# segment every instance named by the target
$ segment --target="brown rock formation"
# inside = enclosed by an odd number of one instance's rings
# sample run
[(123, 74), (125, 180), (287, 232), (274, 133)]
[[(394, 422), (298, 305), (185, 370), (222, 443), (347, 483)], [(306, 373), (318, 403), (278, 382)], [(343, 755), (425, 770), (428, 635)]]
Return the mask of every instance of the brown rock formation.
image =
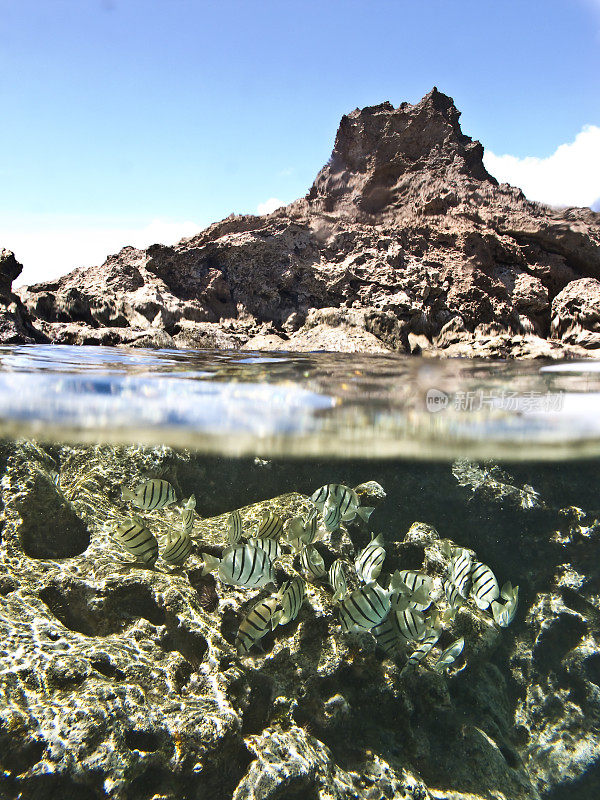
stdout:
[(483, 147), (461, 132), (453, 100), (434, 89), (414, 106), (404, 102), (396, 109), (388, 103), (356, 110), (342, 118), (331, 158), (318, 175), (307, 196), (267, 216), (232, 216), (173, 246), (154, 245), (144, 251), (126, 247), (99, 267), (77, 270), (55, 282), (38, 284), (22, 291), (23, 301), (41, 331), (55, 342), (184, 347), (253, 347), (295, 349), (426, 351), (466, 355), (538, 356), (583, 355), (597, 337), (576, 336), (555, 322), (554, 299), (573, 281), (600, 277), (600, 215), (586, 209), (557, 210), (527, 201), (521, 191), (493, 179), (482, 164)]
[(21, 274), (22, 266), (11, 251), (2, 248), (0, 252), (0, 344), (35, 343), (49, 342), (48, 338), (33, 326), (29, 313), (18, 296), (12, 292), (12, 282)]

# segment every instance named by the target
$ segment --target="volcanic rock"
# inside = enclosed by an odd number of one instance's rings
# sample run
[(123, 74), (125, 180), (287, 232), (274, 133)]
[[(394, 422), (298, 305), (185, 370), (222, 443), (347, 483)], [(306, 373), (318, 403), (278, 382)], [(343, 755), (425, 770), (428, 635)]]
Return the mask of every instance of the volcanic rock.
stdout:
[(0, 255), (0, 344), (36, 343), (49, 342), (48, 338), (34, 326), (29, 313), (18, 296), (12, 292), (12, 282), (21, 274), (23, 266), (16, 260), (13, 252), (2, 248)]
[(483, 167), (483, 146), (462, 133), (453, 99), (434, 89), (417, 104), (394, 107), (388, 102), (354, 111), (342, 118), (331, 157), (305, 197), (266, 216), (234, 215), (173, 246), (154, 245), (143, 251), (128, 246), (98, 267), (76, 270), (63, 278), (23, 289), (20, 294), (39, 331), (55, 342), (184, 347), (248, 347), (411, 352), (409, 337), (420, 337), (418, 352), (475, 354), (522, 357), (584, 355), (595, 345), (595, 336), (575, 336), (561, 324), (553, 327), (554, 340), (549, 344), (552, 301), (570, 282), (600, 277), (600, 215), (587, 209), (556, 209), (526, 200), (521, 190), (497, 182)]
[(553, 337), (572, 344), (581, 345), (591, 349), (600, 347), (600, 281), (593, 278), (584, 278), (569, 283), (554, 299), (552, 303), (551, 332)]

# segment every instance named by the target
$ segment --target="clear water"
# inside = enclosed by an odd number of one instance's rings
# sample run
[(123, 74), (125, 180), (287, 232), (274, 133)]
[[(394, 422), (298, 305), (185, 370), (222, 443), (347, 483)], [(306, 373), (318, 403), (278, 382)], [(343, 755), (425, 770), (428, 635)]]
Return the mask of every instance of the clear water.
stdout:
[[(419, 360), (388, 356), (149, 351), (121, 349), (23, 346), (0, 349), (0, 451), (2, 511), (0, 550), (0, 798), (168, 798), (310, 798), (594, 799), (600, 796), (600, 405), (600, 362), (524, 363)], [(321, 511), (315, 547), (327, 570), (339, 558), (351, 593), (363, 587), (354, 562), (374, 535), (381, 535), (385, 555), (377, 581), (386, 591), (396, 570), (422, 571), (432, 582), (425, 622), (441, 634), (419, 665), (406, 664), (420, 642), (402, 640), (388, 653), (368, 630), (344, 633), (327, 574), (306, 581), (306, 597), (296, 618), (269, 631), (245, 654), (235, 650), (244, 618), (276, 589), (235, 586), (209, 560), (224, 556), (232, 512), (239, 510), (244, 540), (255, 536), (267, 511), (286, 523), (273, 579), (277, 589), (304, 572), (300, 548), (288, 545), (290, 519), (311, 514), (311, 493), (329, 482), (358, 489), (359, 507), (376, 507), (365, 523), (358, 514), (328, 531)], [(451, 573), (451, 546), (490, 566), (501, 588), (519, 587), (515, 618), (504, 628), (489, 607), (479, 608), (472, 590), (455, 610), (442, 585)], [(154, 565), (138, 564), (113, 534), (136, 513), (158, 542), (159, 556)], [(196, 499), (191, 551), (180, 567), (164, 562), (168, 539), (182, 531), (182, 508), (192, 493)], [(159, 478), (175, 489), (176, 502), (154, 510), (139, 508), (120, 493)], [(465, 647), (444, 672), (439, 665), (441, 653), (463, 638)]]
[(415, 359), (389, 355), (171, 351), (92, 347), (24, 346), (0, 349), (0, 432), (15, 435), (34, 435), (47, 439), (123, 443), (136, 442), (188, 447), (202, 452), (229, 455), (345, 457), (368, 458), (452, 458), (462, 455), (478, 458), (539, 459), (553, 460), (600, 454), (600, 361), (558, 363)]

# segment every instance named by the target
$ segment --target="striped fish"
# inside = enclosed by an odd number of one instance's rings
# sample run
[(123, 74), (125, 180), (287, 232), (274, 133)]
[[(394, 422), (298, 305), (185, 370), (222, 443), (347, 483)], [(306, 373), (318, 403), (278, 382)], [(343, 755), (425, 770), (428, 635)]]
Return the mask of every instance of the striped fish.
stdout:
[(477, 607), (483, 610), (487, 609), (492, 601), (497, 600), (500, 594), (497, 580), (491, 569), (486, 565), (480, 562), (474, 562), (472, 566), (471, 581), (472, 579), (472, 591)]
[(511, 584), (507, 582), (502, 588), (500, 595), (506, 602), (503, 604), (496, 601), (491, 601), (491, 608), (493, 617), (496, 623), (501, 627), (507, 627), (513, 620), (516, 612), (518, 601), (518, 596), (519, 586), (513, 588)]
[(281, 557), (283, 551), (279, 543), (276, 539), (264, 538), (266, 539), (254, 538), (250, 538), (246, 541), (250, 545), (262, 549), (268, 556), (271, 561), (274, 561)]
[(440, 637), (442, 630), (441, 626), (438, 624), (428, 630), (424, 636), (420, 645), (412, 652), (407, 661), (405, 668), (409, 668), (414, 666), (421, 662), (429, 653)]
[(467, 550), (461, 549), (457, 549), (450, 563), (448, 578), (457, 588), (460, 595), (466, 599), (469, 593), (470, 581), (470, 577), (472, 562), (471, 556)]
[[(223, 557), (218, 563), (219, 576), (225, 584), (249, 587), (262, 587), (275, 582), (275, 574), (273, 564), (266, 553), (261, 548), (247, 544), (226, 548), (223, 553)], [(208, 559), (205, 555), (205, 565)]]
[(236, 545), (241, 542), (243, 534), (242, 521), (240, 511), (236, 509), (229, 515), (228, 522), (228, 531), (227, 538), (229, 545)]
[(317, 509), (312, 509), (305, 521), (301, 516), (297, 516), (285, 522), (284, 529), (285, 538), (295, 551), (298, 552), (306, 545), (311, 544), (320, 538), (319, 533), (319, 514)]
[[(327, 484), (314, 492), (310, 499), (313, 504), (322, 512), (325, 519), (328, 509), (331, 516), (332, 524), (335, 517), (339, 514), (341, 521), (352, 521), (358, 514), (363, 520), (367, 521), (373, 509), (364, 507), (359, 509), (360, 501), (356, 492), (347, 486), (339, 484)], [(326, 526), (328, 530), (336, 530), (332, 527), (329, 527), (326, 520)], [(332, 512), (335, 507), (336, 513)]]
[(338, 529), (342, 520), (342, 512), (339, 504), (332, 500), (328, 500), (325, 505), (323, 511), (323, 519), (325, 527), (327, 531), (334, 531)]
[(267, 510), (262, 512), (262, 520), (259, 526), (256, 534), (256, 538), (271, 538), (275, 539), (280, 537), (283, 532), (283, 521), (279, 515), (275, 514)]
[(443, 582), (444, 593), (449, 604), (453, 609), (459, 608), (464, 602), (464, 600), (455, 584), (448, 579)]
[(131, 554), (139, 561), (152, 567), (158, 558), (158, 541), (150, 531), (145, 522), (139, 517), (135, 515), (117, 527), (113, 534), (114, 538)]
[(285, 538), (295, 551), (299, 551), (303, 547), (304, 526), (304, 522), (302, 517), (299, 515), (287, 520), (284, 524), (284, 534)]
[(379, 575), (386, 556), (386, 552), (383, 546), (383, 538), (380, 534), (370, 542), (359, 554), (355, 562), (355, 568), (359, 579), (366, 583), (376, 580)]
[(235, 643), (237, 651), (239, 655), (246, 655), (254, 644), (267, 634), (267, 632), (275, 627), (273, 623), (273, 617), (279, 602), (277, 596), (272, 596), (259, 602), (253, 607), (240, 624)]
[(369, 630), (383, 622), (390, 610), (390, 602), (389, 593), (376, 583), (372, 582), (354, 591), (345, 597), (339, 607), (341, 627), (344, 632)]
[(407, 596), (410, 607), (414, 608), (420, 611), (424, 611), (430, 606), (432, 601), (430, 595), (433, 588), (433, 582), (432, 578), (424, 573), (408, 570), (401, 570), (398, 575), (405, 588), (403, 592)]
[(174, 532), (169, 532), (165, 546), (161, 554), (162, 560), (171, 565), (178, 566), (182, 565), (189, 555), (193, 546), (192, 540), (189, 534), (185, 530)]
[(427, 624), (423, 613), (413, 608), (400, 606), (395, 609), (400, 629), (405, 638), (412, 641), (422, 639), (427, 629)]
[(194, 493), (192, 494), (181, 510), (182, 524), (182, 530), (187, 534), (192, 534), (195, 512), (196, 502)]
[(341, 600), (347, 593), (347, 583), (343, 567), (343, 563), (341, 559), (336, 559), (332, 564), (329, 570), (329, 581), (334, 593), (332, 598), (334, 602)]
[(355, 492), (349, 487), (341, 484), (327, 484), (314, 492), (311, 498), (312, 503), (320, 510), (323, 511), (325, 506), (328, 502), (332, 503), (340, 507), (341, 516), (344, 520), (353, 518), (360, 503), (359, 499)]
[(453, 664), (464, 648), (464, 638), (462, 637), (451, 644), (448, 648), (443, 651), (433, 667), (434, 670), (443, 673)]
[(300, 610), (306, 594), (306, 585), (304, 579), (298, 576), (287, 581), (282, 585), (278, 593), (278, 597), (282, 608), (274, 613), (274, 624), (284, 625), (296, 618)]
[(143, 510), (150, 511), (162, 508), (177, 501), (174, 488), (166, 481), (162, 479), (152, 479), (141, 484), (133, 491), (126, 488), (122, 488), (121, 500), (130, 502)]
[(370, 632), (374, 637), (378, 646), (382, 648), (388, 657), (393, 656), (399, 647), (406, 644), (406, 639), (400, 629), (395, 611), (390, 611), (384, 620), (380, 623), (372, 628)]
[(307, 545), (311, 544), (319, 538), (318, 532), (319, 524), (318, 513), (317, 509), (312, 509), (309, 513), (307, 518), (303, 526), (302, 541)]
[(325, 568), (323, 558), (314, 545), (306, 545), (300, 553), (300, 562), (305, 573), (309, 580), (319, 579), (323, 577), (327, 574)]

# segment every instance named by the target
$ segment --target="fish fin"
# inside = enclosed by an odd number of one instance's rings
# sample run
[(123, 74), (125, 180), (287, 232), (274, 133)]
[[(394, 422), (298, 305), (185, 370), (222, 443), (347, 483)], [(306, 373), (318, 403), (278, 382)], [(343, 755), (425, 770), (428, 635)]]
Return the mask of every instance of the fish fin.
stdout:
[(368, 522), (369, 519), (374, 510), (374, 507), (357, 507), (356, 513), (364, 522)]
[(122, 486), (121, 493), (121, 500), (128, 502), (133, 502), (136, 498), (135, 494), (130, 490)]
[(145, 525), (145, 520), (140, 517), (140, 516), (136, 514), (132, 514), (131, 516), (131, 520), (140, 525), (146, 526)]
[(203, 554), (203, 565), (202, 570), (203, 576), (217, 569), (219, 565), (221, 560), (217, 557), (213, 556), (209, 554)]
[(440, 541), (439, 547), (442, 554), (447, 558), (452, 558), (452, 546), (450, 540), (444, 539)]
[(284, 609), (279, 609), (272, 614), (271, 621), (271, 629), (274, 630), (280, 624), (286, 624), (282, 620), (284, 613)]
[(293, 540), (301, 538), (304, 531), (304, 526), (301, 517), (297, 516), (288, 520), (287, 520), (284, 526), (284, 537), (289, 543)]
[(504, 609), (504, 604), (497, 601), (492, 601), (491, 606), (492, 614), (494, 621), (498, 624), (500, 624), (499, 619), (500, 621), (501, 614)]
[(455, 619), (456, 615), (457, 608), (454, 606), (448, 606), (448, 608), (440, 614), (442, 622), (450, 622)]
[(409, 595), (411, 594), (410, 590), (400, 575), (400, 571), (396, 570), (391, 577), (390, 584), (390, 589), (393, 591), (398, 591), (404, 595)]
[(403, 583), (403, 582), (400, 576), (400, 572), (397, 570), (391, 575), (389, 586), (390, 590), (399, 590), (399, 582)]
[(196, 495), (192, 494), (185, 504), (185, 508), (190, 509), (194, 509), (196, 506), (196, 501), (195, 496)]
[(420, 605), (424, 605), (430, 601), (430, 594), (428, 589), (423, 584), (419, 589), (413, 592), (410, 599), (412, 603), (415, 603)]
[(382, 534), (381, 533), (376, 536), (373, 535), (369, 544), (372, 545), (383, 546), (385, 545), (385, 541)]
[(501, 590), (501, 596), (504, 600), (508, 600), (512, 599), (513, 595), (513, 590), (511, 582), (506, 582)]

